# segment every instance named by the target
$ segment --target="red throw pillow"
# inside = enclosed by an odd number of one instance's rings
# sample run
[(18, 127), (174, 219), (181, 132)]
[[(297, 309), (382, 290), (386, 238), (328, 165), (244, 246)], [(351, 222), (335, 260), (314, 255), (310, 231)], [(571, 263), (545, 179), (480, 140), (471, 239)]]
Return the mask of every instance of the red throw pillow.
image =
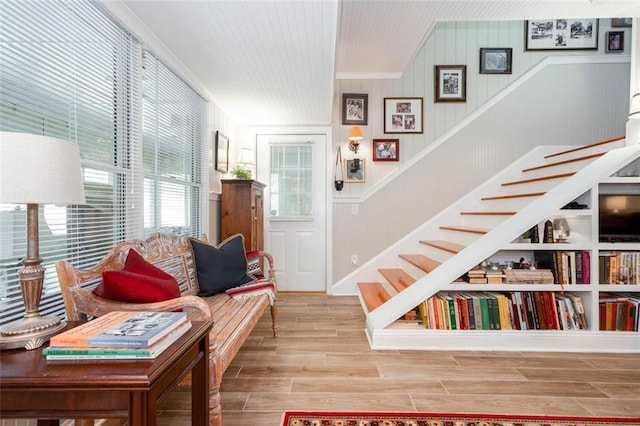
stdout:
[(92, 292), (98, 296), (108, 299), (131, 303), (148, 303), (169, 300), (180, 296), (180, 291), (177, 282), (174, 277), (146, 261), (134, 250), (130, 248), (123, 270), (102, 271), (103, 280)]

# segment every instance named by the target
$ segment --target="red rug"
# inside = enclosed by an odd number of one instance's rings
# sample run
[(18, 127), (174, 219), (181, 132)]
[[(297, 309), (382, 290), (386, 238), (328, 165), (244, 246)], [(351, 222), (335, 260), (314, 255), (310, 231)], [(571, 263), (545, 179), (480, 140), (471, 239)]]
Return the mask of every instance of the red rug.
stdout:
[(286, 411), (283, 416), (282, 426), (595, 426), (640, 425), (640, 418), (608, 418), (586, 417), (556, 416), (536, 416), (476, 414), (422, 413), (386, 413), (364, 412), (300, 412)]

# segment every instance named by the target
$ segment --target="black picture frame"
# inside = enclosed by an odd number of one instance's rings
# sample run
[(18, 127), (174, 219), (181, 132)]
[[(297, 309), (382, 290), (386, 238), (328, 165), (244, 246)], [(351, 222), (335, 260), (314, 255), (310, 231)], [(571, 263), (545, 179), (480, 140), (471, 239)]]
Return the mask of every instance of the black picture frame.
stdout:
[(480, 74), (512, 74), (512, 48), (480, 48), (480, 65), (479, 69)]
[(598, 25), (599, 21), (596, 17), (587, 19), (542, 19), (526, 21), (524, 25), (525, 31), (525, 50), (529, 51), (542, 50), (598, 50)]
[(435, 102), (466, 102), (466, 65), (436, 65), (434, 82), (435, 88)]
[(223, 173), (228, 173), (229, 169), (229, 139), (225, 135), (218, 131), (216, 131), (215, 136), (215, 167), (216, 171)]
[(368, 125), (368, 94), (344, 93), (342, 96), (342, 125)]
[(605, 42), (606, 42), (605, 51), (607, 53), (620, 53), (624, 52), (624, 31), (610, 31), (606, 33)]

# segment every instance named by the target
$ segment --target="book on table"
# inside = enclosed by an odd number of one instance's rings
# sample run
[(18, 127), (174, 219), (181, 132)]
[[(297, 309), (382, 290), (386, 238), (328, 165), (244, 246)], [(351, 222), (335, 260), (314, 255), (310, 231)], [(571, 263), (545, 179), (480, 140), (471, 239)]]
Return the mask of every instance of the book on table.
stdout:
[(105, 347), (69, 347), (51, 346), (43, 349), (43, 353), (48, 361), (53, 360), (97, 360), (102, 359), (111, 360), (152, 359), (156, 358), (190, 329), (193, 326), (189, 320), (181, 324), (148, 348)]
[(50, 338), (50, 346), (61, 347), (113, 347), (136, 348), (148, 348), (182, 324), (187, 322), (186, 312), (164, 312), (114, 311)]

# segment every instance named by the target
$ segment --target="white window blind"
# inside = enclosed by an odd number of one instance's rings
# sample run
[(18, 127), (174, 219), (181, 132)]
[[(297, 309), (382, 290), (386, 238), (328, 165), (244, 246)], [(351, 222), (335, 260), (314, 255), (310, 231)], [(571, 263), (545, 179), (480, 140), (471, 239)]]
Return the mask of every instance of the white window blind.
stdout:
[[(139, 135), (140, 121), (139, 92), (141, 47), (133, 38), (91, 2), (43, 2), (3, 1), (0, 16), (0, 130), (46, 135), (71, 140), (80, 146), (87, 204), (75, 206), (40, 205), (40, 256), (46, 269), (45, 286), (40, 307), (41, 313), (63, 315), (63, 306), (54, 264), (58, 259), (67, 259), (79, 266), (93, 265), (116, 243), (140, 233), (142, 213), (141, 177)], [(21, 260), (26, 256), (26, 230), (25, 205), (0, 205), (0, 323), (6, 323), (22, 317), (24, 313), (17, 275)]]
[(203, 204), (206, 199), (206, 142), (206, 101), (156, 58), (151, 52), (145, 51), (143, 55), (143, 139), (144, 199), (144, 226), (146, 234), (161, 229), (195, 236), (199, 236), (206, 225)]

